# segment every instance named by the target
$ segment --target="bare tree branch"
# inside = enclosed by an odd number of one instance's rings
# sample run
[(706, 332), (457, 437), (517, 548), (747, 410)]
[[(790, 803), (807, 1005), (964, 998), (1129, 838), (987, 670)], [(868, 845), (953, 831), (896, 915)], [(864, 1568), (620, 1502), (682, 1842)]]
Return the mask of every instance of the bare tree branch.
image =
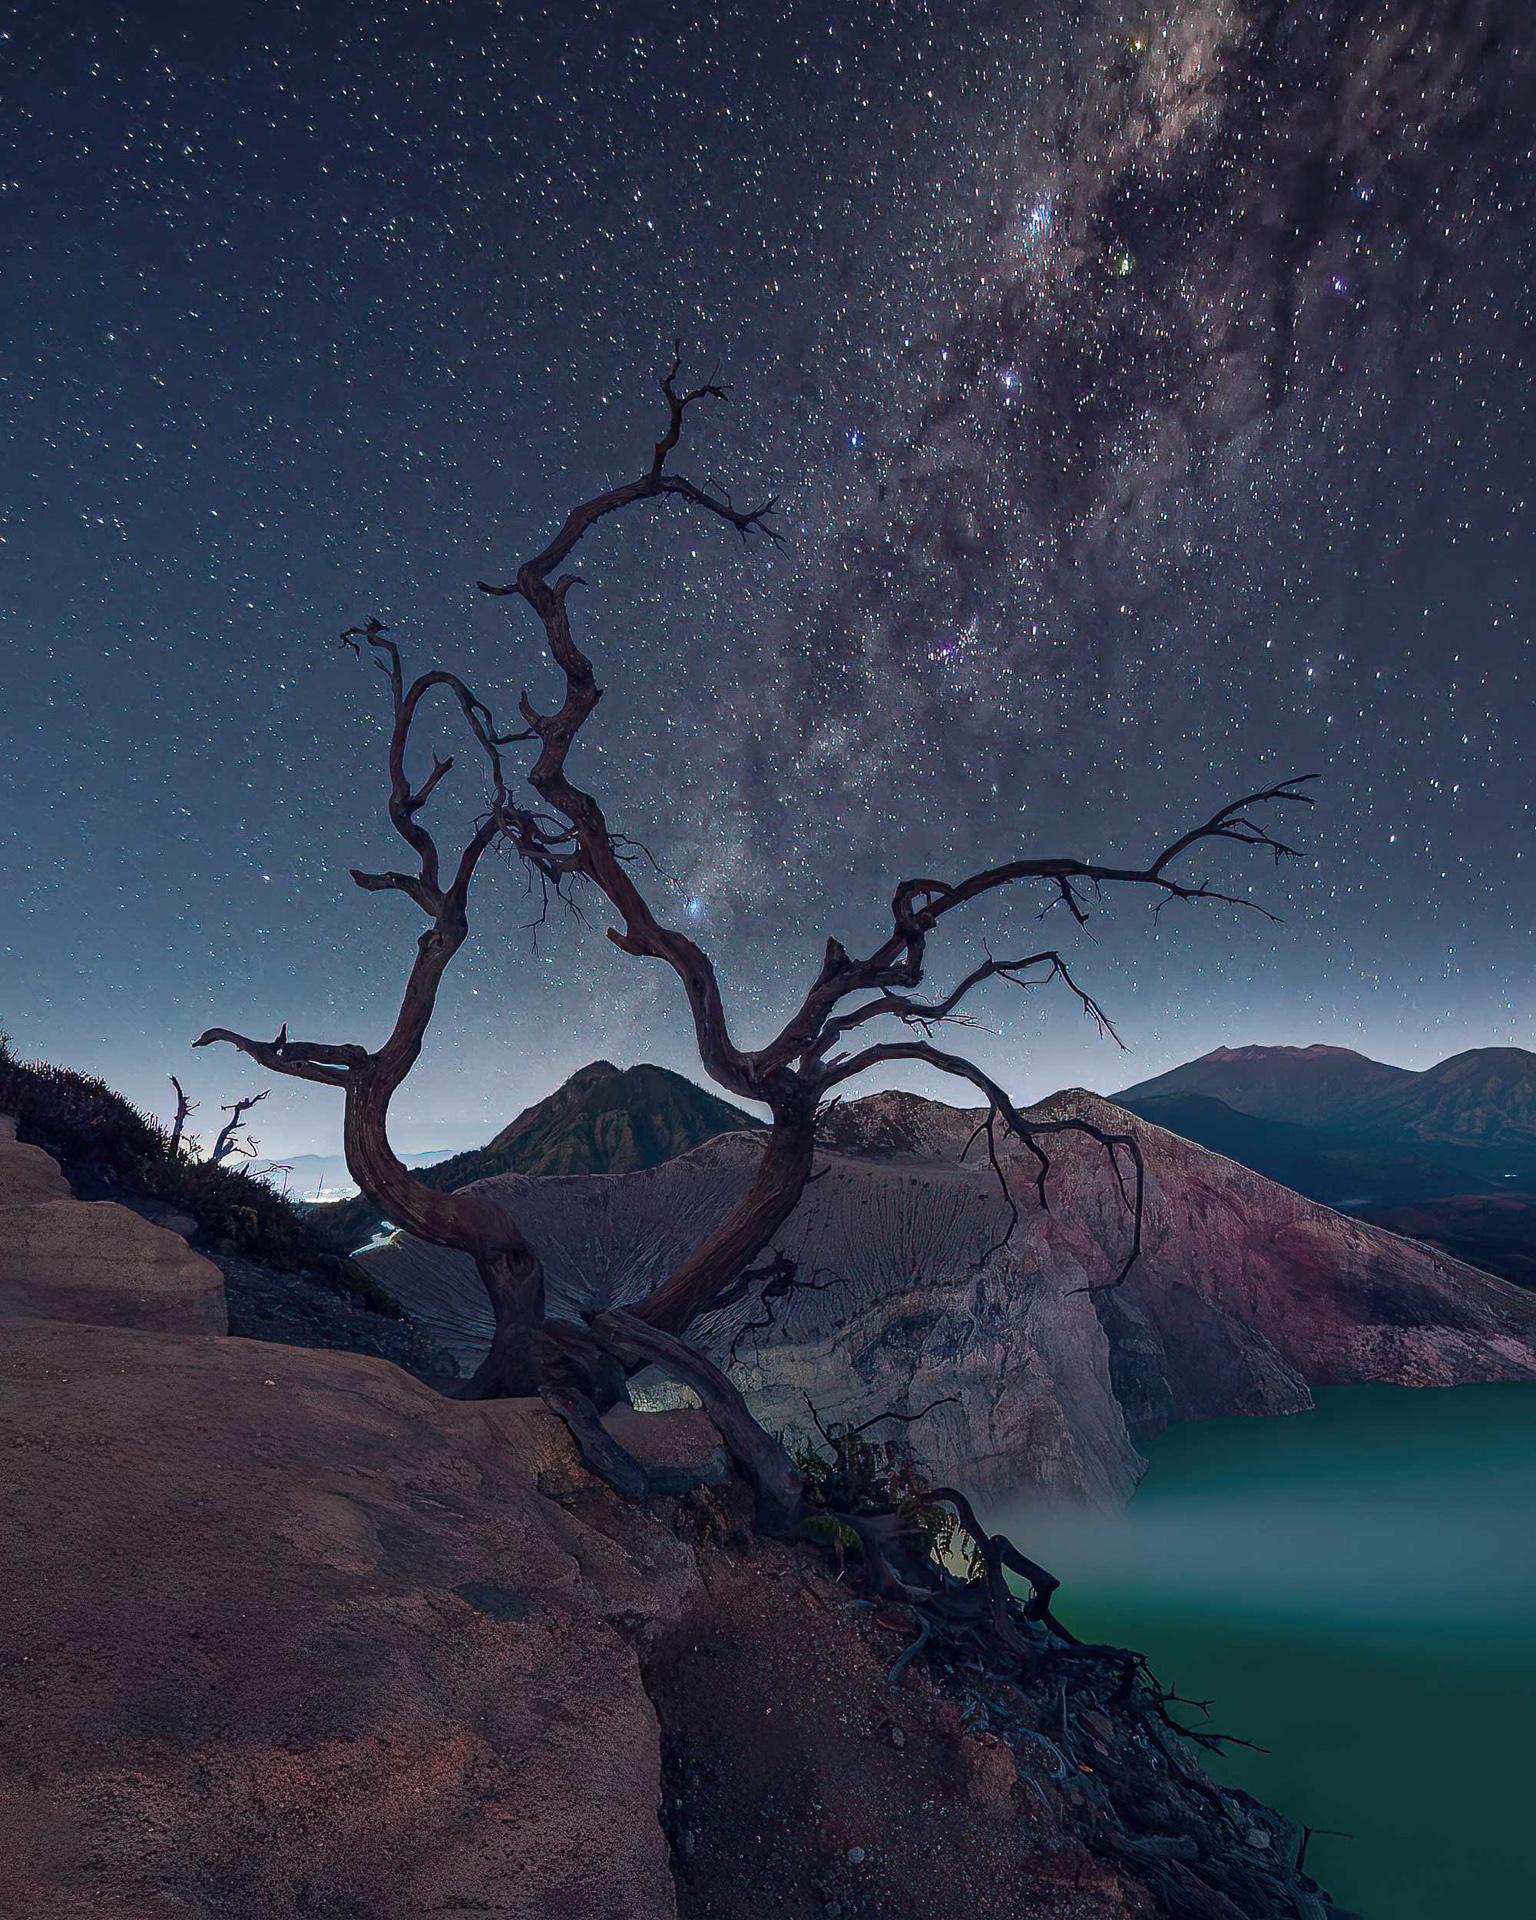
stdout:
[(1086, 886), (1124, 885), (1149, 887), (1165, 902), (1170, 899), (1230, 904), (1275, 917), (1245, 897), (1224, 893), (1205, 882), (1190, 884), (1169, 873), (1170, 866), (1193, 847), (1208, 840), (1269, 849), (1278, 861), (1296, 852), (1249, 817), (1250, 810), (1264, 803), (1313, 805), (1301, 788), (1317, 776), (1288, 779), (1222, 807), (1201, 826), (1166, 844), (1144, 867), (1112, 866), (1071, 857), (1030, 858), (979, 871), (954, 883), (930, 878), (904, 880), (892, 899), (893, 931), (884, 943), (863, 961), (854, 961), (836, 940), (829, 940), (822, 969), (799, 1008), (761, 1055), (765, 1062), (791, 1061), (826, 1043), (826, 1022), (836, 1005), (857, 993), (879, 990), (888, 993), (914, 988), (922, 979), (928, 937), (944, 914), (1005, 887), (1039, 881), (1048, 883), (1055, 904), (1065, 904), (1078, 926), (1090, 918), (1081, 890)]
[(330, 1086), (346, 1086), (349, 1071), (367, 1065), (369, 1056), (364, 1048), (289, 1041), (285, 1026), (272, 1041), (262, 1041), (222, 1028), (208, 1029), (192, 1043), (196, 1048), (221, 1043), (234, 1046), (271, 1072)]
[(256, 1094), (222, 1106), (221, 1111), (231, 1115), (217, 1136), (210, 1158), (211, 1164), (218, 1165), (233, 1153), (242, 1153), (252, 1158), (253, 1146), (248, 1148), (240, 1144), (236, 1136), (247, 1112), (268, 1096), (269, 1088)]
[(591, 527), (609, 515), (644, 501), (671, 497), (728, 523), (745, 538), (755, 531), (778, 537), (768, 522), (775, 502), (740, 511), (730, 500), (666, 470), (666, 462), (679, 443), (687, 409), (703, 399), (723, 399), (725, 389), (713, 381), (679, 392), (680, 347), (661, 383), (669, 414), (645, 474), (595, 496), (573, 510), (547, 547), (519, 567), (513, 585), (496, 589), (480, 582), (483, 591), (518, 595), (529, 604), (542, 625), (550, 659), (565, 681), (564, 698), (556, 712), (542, 713), (525, 693), (520, 710), (542, 746), (529, 780), (544, 802), (569, 823), (576, 845), (569, 868), (599, 886), (624, 923), (608, 935), (625, 953), (665, 961), (680, 978), (693, 1016), (697, 1041), (708, 1070), (723, 1085), (745, 1099), (763, 1098), (749, 1057), (731, 1038), (715, 968), (698, 945), (680, 930), (662, 926), (628, 871), (620, 837), (613, 832), (597, 799), (571, 781), (566, 767), (569, 750), (601, 697), (590, 660), (573, 639), (567, 598), (580, 577), (565, 573), (550, 581)]
[(729, 1364), (737, 1365), (742, 1341), (750, 1336), (786, 1326), (796, 1296), (819, 1293), (846, 1283), (846, 1277), (818, 1267), (809, 1278), (801, 1278), (798, 1263), (778, 1250), (762, 1265), (745, 1269), (714, 1298), (711, 1313), (721, 1314), (752, 1295), (762, 1316), (744, 1320), (733, 1333), (729, 1349)]
[(169, 1157), (174, 1161), (179, 1157), (183, 1141), (185, 1123), (189, 1115), (200, 1104), (189, 1100), (177, 1077), (173, 1073), (169, 1077), (177, 1097), (177, 1104), (168, 1149)]
[[(1059, 978), (1078, 1000), (1099, 1031), (1124, 1049), (1117, 1032), (1099, 1004), (1076, 983), (1060, 953), (1049, 949), (1009, 963), (988, 956), (941, 1001), (924, 1004), (895, 993), (887, 993), (827, 1022), (823, 1031), (823, 1045), (830, 1044), (849, 1031), (877, 1017), (891, 1016), (924, 1031), (955, 1017), (955, 1009), (976, 987), (993, 978), (1001, 977), (1022, 988), (1045, 984)], [(1022, 976), (1039, 965), (1049, 968), (1042, 980), (1031, 980)]]
[[(344, 1136), (349, 1171), (382, 1215), (427, 1240), (471, 1254), (487, 1291), (496, 1328), (490, 1352), (469, 1388), (473, 1394), (533, 1393), (540, 1385), (543, 1336), (543, 1271), (516, 1222), (496, 1201), (479, 1194), (439, 1193), (411, 1175), (388, 1143), (389, 1101), (418, 1059), (445, 972), (468, 935), (468, 899), (477, 866), (491, 846), (503, 838), (526, 856), (554, 864), (564, 829), (512, 804), (505, 777), (503, 749), (532, 735), (498, 730), (488, 708), (457, 674), (433, 668), (406, 684), (399, 648), (378, 619), (344, 632), (342, 641), (362, 658), (365, 647), (391, 688), (392, 722), (388, 750), (388, 811), (391, 824), (416, 857), (416, 872), (352, 873), (364, 891), (400, 891), (415, 902), (431, 923), (420, 937), (392, 1031), (380, 1047), (291, 1040), (285, 1025), (271, 1042), (221, 1027), (207, 1030), (195, 1045), (230, 1044), (273, 1072), (340, 1089), (345, 1093)], [(490, 802), (466, 841), (445, 886), (440, 848), (420, 818), (454, 763), (434, 752), (430, 770), (415, 784), (407, 766), (412, 729), (427, 696), (439, 688), (449, 692), (490, 770)], [(227, 1129), (215, 1154), (228, 1149), (234, 1133)]]
[(839, 1428), (839, 1434), (844, 1441), (860, 1436), (874, 1426), (889, 1421), (901, 1423), (914, 1423), (924, 1418), (938, 1407), (947, 1404), (960, 1404), (959, 1396), (951, 1394), (937, 1397), (918, 1410), (907, 1412), (884, 1410), (853, 1426)]

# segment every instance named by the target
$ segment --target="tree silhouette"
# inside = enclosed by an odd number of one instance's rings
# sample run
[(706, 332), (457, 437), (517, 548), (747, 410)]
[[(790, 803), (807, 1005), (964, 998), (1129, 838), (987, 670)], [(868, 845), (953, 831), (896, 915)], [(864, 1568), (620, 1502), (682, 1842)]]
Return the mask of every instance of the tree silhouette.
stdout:
[[(754, 539), (777, 540), (773, 499), (749, 509), (668, 469), (690, 407), (726, 394), (715, 381), (680, 391), (677, 357), (661, 383), (668, 416), (646, 471), (575, 506), (548, 544), (501, 586), (477, 582), (483, 593), (520, 600), (535, 616), (564, 697), (548, 712), (521, 696), (522, 728), (499, 732), (487, 706), (456, 674), (434, 667), (407, 684), (398, 645), (375, 618), (342, 637), (382, 669), (394, 712), (388, 755), (390, 821), (416, 861), (412, 870), (352, 874), (362, 889), (404, 893), (427, 918), (392, 1031), (381, 1047), (291, 1040), (285, 1025), (271, 1042), (212, 1028), (195, 1043), (230, 1042), (271, 1071), (344, 1090), (346, 1161), (360, 1189), (390, 1220), (433, 1243), (462, 1250), (474, 1258), (495, 1317), (492, 1347), (466, 1389), (473, 1397), (544, 1390), (620, 1479), (596, 1416), (623, 1393), (623, 1372), (660, 1358), (697, 1375), (681, 1338), (705, 1315), (760, 1281), (781, 1294), (791, 1285), (775, 1262), (753, 1269), (799, 1201), (811, 1176), (818, 1115), (825, 1103), (879, 1064), (912, 1061), (975, 1087), (987, 1103), (981, 1132), (1006, 1193), (998, 1131), (1032, 1154), (1039, 1197), (1046, 1198), (1050, 1136), (1071, 1131), (1098, 1141), (1126, 1198), (1129, 1221), (1125, 1258), (1109, 1286), (1125, 1276), (1141, 1247), (1141, 1160), (1135, 1140), (1076, 1118), (1039, 1119), (1020, 1111), (1005, 1088), (964, 1055), (935, 1044), (934, 1032), (964, 1021), (968, 997), (993, 980), (1024, 987), (1058, 983), (1105, 1032), (1114, 1029), (1056, 948), (974, 963), (949, 991), (921, 1000), (931, 940), (965, 906), (1006, 889), (1036, 888), (1081, 927), (1104, 888), (1137, 887), (1168, 901), (1255, 904), (1187, 874), (1187, 856), (1216, 842), (1269, 851), (1277, 861), (1292, 852), (1256, 815), (1266, 805), (1310, 803), (1302, 780), (1287, 779), (1228, 803), (1136, 864), (1109, 864), (1072, 855), (1028, 856), (952, 878), (921, 876), (901, 880), (890, 902), (890, 932), (863, 956), (828, 937), (820, 966), (787, 1021), (764, 1043), (749, 1047), (730, 1028), (715, 963), (693, 936), (663, 922), (642, 886), (633, 843), (611, 826), (599, 798), (573, 781), (567, 759), (602, 698), (592, 661), (574, 638), (569, 603), (580, 576), (561, 570), (587, 533), (604, 518), (651, 501), (673, 500)], [(483, 856), (498, 843), (516, 853), (549, 899), (587, 885), (605, 899), (617, 921), (607, 936), (624, 955), (663, 963), (683, 987), (703, 1068), (727, 1093), (766, 1106), (771, 1117), (758, 1166), (742, 1198), (650, 1295), (621, 1315), (601, 1315), (588, 1325), (544, 1319), (543, 1268), (506, 1203), (476, 1192), (436, 1192), (414, 1179), (388, 1145), (388, 1104), (418, 1058), (445, 971), (468, 935), (470, 887)], [(447, 879), (437, 843), (420, 816), (453, 763), (438, 757), (417, 786), (406, 769), (411, 732), (427, 695), (448, 693), (488, 766), (490, 794)], [(526, 777), (538, 805), (519, 805), (506, 780), (506, 749), (527, 743), (538, 748)]]

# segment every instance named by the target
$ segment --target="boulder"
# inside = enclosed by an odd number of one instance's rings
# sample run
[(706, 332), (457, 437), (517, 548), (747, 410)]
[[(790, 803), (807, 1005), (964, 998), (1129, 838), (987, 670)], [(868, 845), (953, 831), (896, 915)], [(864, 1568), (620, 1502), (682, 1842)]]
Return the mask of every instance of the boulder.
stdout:
[(78, 1202), (54, 1161), (37, 1147), (17, 1142), (13, 1120), (0, 1133), (0, 1317), (14, 1315), (80, 1323), (182, 1332), (224, 1333), (228, 1325), (222, 1274), (212, 1262), (191, 1250), (181, 1234), (153, 1224), (116, 1202)]
[(16, 1140), (16, 1120), (10, 1115), (0, 1115), (0, 1205), (45, 1204), (72, 1201), (73, 1196), (67, 1181), (55, 1161), (41, 1148)]
[(646, 1468), (675, 1467), (694, 1475), (702, 1485), (719, 1485), (729, 1476), (729, 1461), (719, 1431), (708, 1414), (697, 1408), (642, 1410), (620, 1403), (603, 1416), (603, 1423), (613, 1438)]
[(386, 1363), (357, 1355), (12, 1319), (0, 1341), (0, 1498), (6, 1517), (7, 1625), (0, 1653), (0, 1833), (5, 1834), (3, 1912), (72, 1920), (312, 1920), (317, 1913), (381, 1920), (492, 1913), (506, 1920), (671, 1920), (676, 1905), (659, 1807), (660, 1739), (635, 1652), (657, 1622), (677, 1615), (694, 1584), (692, 1557), (673, 1535), (620, 1505), (583, 1473), (558, 1422), (536, 1401), (476, 1405), (444, 1400)]

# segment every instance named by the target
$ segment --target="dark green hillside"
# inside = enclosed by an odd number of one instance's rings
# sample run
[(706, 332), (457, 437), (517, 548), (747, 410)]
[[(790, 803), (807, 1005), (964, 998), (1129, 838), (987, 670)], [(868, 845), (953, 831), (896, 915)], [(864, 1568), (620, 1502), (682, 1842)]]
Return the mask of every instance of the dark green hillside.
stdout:
[[(723, 1133), (765, 1124), (669, 1070), (645, 1064), (622, 1070), (607, 1061), (597, 1061), (580, 1070), (550, 1096), (524, 1111), (487, 1145), (414, 1172), (414, 1177), (439, 1191), (449, 1191), (507, 1171), (533, 1176), (631, 1171), (657, 1165)], [(310, 1218), (332, 1246), (348, 1252), (367, 1241), (378, 1229), (382, 1217), (367, 1199), (361, 1197), (312, 1209)]]

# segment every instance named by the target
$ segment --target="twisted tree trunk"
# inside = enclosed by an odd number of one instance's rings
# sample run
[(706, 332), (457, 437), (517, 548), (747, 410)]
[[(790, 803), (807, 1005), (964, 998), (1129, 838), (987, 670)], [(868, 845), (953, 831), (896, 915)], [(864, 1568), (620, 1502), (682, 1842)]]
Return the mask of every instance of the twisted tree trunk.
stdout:
[(815, 1142), (814, 1107), (800, 1102), (775, 1118), (766, 1149), (747, 1190), (712, 1235), (690, 1254), (662, 1285), (628, 1310), (633, 1316), (665, 1332), (681, 1336), (696, 1318), (708, 1311), (769, 1244), (797, 1207), (811, 1175)]
[(494, 1330), (491, 1347), (463, 1391), (465, 1399), (537, 1395), (541, 1382), (541, 1330), (544, 1318), (544, 1278), (542, 1266), (512, 1216), (483, 1195), (470, 1192), (439, 1192), (414, 1179), (392, 1149), (387, 1136), (388, 1105), (397, 1082), (379, 1057), (374, 1070), (358, 1073), (347, 1085), (343, 1139), (348, 1167), (358, 1186), (389, 1220), (433, 1244), (467, 1252), (475, 1263), (492, 1309)]

